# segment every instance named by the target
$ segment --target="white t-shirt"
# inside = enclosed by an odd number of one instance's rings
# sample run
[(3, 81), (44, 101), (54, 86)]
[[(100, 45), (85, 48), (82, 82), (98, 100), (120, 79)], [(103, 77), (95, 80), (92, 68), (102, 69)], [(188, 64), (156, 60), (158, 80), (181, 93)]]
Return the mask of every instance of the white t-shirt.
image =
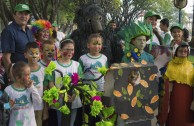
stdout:
[[(153, 43), (159, 45), (160, 45), (160, 43), (156, 35), (154, 33), (153, 36), (152, 45)], [(151, 39), (149, 39), (146, 43), (146, 44), (150, 44)]]
[(5, 92), (8, 96), (10, 100), (11, 99), (16, 102), (15, 103), (13, 107), (12, 107), (10, 111), (10, 115), (9, 126), (36, 126), (35, 116), (34, 114), (34, 110), (32, 102), (32, 99), (34, 103), (35, 101), (40, 104), (41, 98), (38, 93), (37, 89), (32, 85), (30, 88), (24, 89), (16, 89), (11, 85), (5, 88)]
[[(31, 80), (35, 81), (34, 82), (34, 85), (37, 89), (40, 96), (41, 97), (43, 97), (43, 87), (44, 73), (44, 67), (43, 69), (40, 65), (39, 68), (37, 71), (31, 71)], [(43, 100), (41, 100), (41, 105), (39, 105), (35, 102), (33, 103), (34, 109), (35, 110), (43, 110)]]
[[(88, 53), (89, 54), (85, 54), (80, 57), (79, 61), (83, 69), (84, 77), (86, 79), (95, 79), (101, 76), (101, 72), (100, 74), (97, 69), (104, 66), (107, 66), (107, 57), (105, 55), (101, 54), (100, 55), (96, 57), (92, 56)], [(100, 91), (104, 91), (104, 85), (105, 81), (103, 76), (102, 78), (94, 82), (97, 84), (97, 90)], [(89, 81), (88, 83), (90, 83)]]

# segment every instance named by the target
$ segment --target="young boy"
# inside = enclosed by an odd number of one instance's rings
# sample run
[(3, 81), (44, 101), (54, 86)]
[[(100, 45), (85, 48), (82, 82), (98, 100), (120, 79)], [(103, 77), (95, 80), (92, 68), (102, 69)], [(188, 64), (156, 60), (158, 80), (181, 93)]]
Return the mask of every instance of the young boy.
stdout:
[(40, 59), (38, 63), (40, 63), (38, 64), (44, 68), (50, 63), (50, 60), (51, 62), (54, 58), (55, 54), (55, 47), (54, 40), (52, 39), (47, 39), (49, 40), (45, 40), (42, 44), (42, 47), (41, 52), (43, 56), (43, 59)]
[(122, 28), (122, 30), (118, 32), (118, 34), (125, 42), (125, 50), (124, 52), (125, 54), (122, 60), (127, 63), (135, 61), (138, 62), (142, 62), (143, 60), (147, 62), (154, 63), (154, 60), (152, 55), (144, 51), (144, 49), (146, 45), (146, 41), (149, 39), (150, 35), (151, 35), (149, 30), (146, 25), (145, 25), (141, 22), (137, 22), (139, 23), (131, 23), (131, 24), (126, 26)]
[(166, 18), (165, 18), (161, 20), (160, 23), (160, 28), (162, 32), (163, 30), (162, 38), (163, 36), (163, 43), (161, 43), (165, 46), (170, 46), (171, 40), (171, 36), (169, 30), (168, 31), (169, 25), (169, 20)]
[[(40, 59), (40, 54), (38, 44), (35, 42), (31, 42), (26, 45), (25, 54), (24, 52), (25, 57), (28, 61), (29, 67), (30, 65), (31, 75), (31, 81), (32, 79), (34, 83), (33, 83), (34, 85), (37, 89), (40, 96), (41, 98), (43, 95), (43, 88), (44, 72), (44, 68), (41, 67), (38, 63), (39, 57)], [(43, 102), (41, 99), (41, 103), (40, 105), (35, 102), (33, 104), (35, 112), (35, 117), (37, 125), (38, 126), (42, 126), (42, 120), (43, 106)]]
[[(100, 35), (101, 34), (91, 34), (88, 39), (87, 46), (89, 50), (89, 53), (85, 54), (80, 57), (79, 61), (82, 67), (82, 69), (84, 72), (84, 77), (82, 78), (89, 79), (95, 79), (101, 76), (101, 74), (102, 73), (98, 72), (98, 68), (105, 66), (107, 67), (107, 57), (104, 55), (100, 53), (101, 49), (102, 49), (103, 39)], [(103, 92), (104, 90), (104, 84), (105, 82), (104, 77), (103, 77), (98, 80), (94, 82), (97, 84), (97, 90)], [(96, 122), (99, 121), (99, 117), (95, 118), (90, 116), (88, 125), (95, 125)], [(85, 106), (86, 114), (87, 112), (89, 116), (90, 110), (90, 106)], [(90, 83), (92, 82), (88, 82), (86, 83)]]
[(20, 62), (15, 63), (12, 70), (12, 73), (15, 79), (13, 84), (5, 88), (5, 92), (3, 96), (2, 97), (2, 101), (4, 101), (4, 105), (3, 103), (4, 108), (12, 110), (10, 111), (10, 115), (9, 126), (36, 126), (36, 123), (34, 113), (33, 103), (37, 103), (38, 106), (41, 102), (41, 98), (37, 90), (33, 84), (33, 82), (30, 78), (30, 73), (31, 73), (29, 65), (22, 61), (18, 61)]

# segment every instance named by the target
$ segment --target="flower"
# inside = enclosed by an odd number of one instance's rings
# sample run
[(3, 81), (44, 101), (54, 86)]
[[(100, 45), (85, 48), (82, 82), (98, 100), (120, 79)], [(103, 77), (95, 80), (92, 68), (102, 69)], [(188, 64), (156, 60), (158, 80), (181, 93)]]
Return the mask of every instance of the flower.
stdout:
[(64, 87), (68, 88), (66, 89), (69, 90), (69, 85), (71, 81), (71, 79), (68, 75), (65, 75), (64, 79), (63, 77), (63, 83)]
[(45, 89), (44, 94), (43, 99), (48, 103), (50, 104), (48, 105), (52, 105), (56, 103), (59, 97), (58, 91), (60, 91), (55, 87), (50, 88), (52, 89), (46, 90)]
[(76, 86), (78, 83), (79, 79), (79, 75), (77, 73), (73, 73), (73, 75), (71, 77), (73, 85)]
[(98, 101), (101, 101), (101, 97), (99, 96), (95, 96), (91, 98), (93, 102), (94, 100)]
[(56, 69), (56, 65), (52, 60), (47, 67), (46, 67), (44, 71), (46, 75), (47, 74), (52, 75), (52, 72)]
[(100, 68), (98, 68), (98, 72), (99, 72), (104, 75), (105, 75), (108, 69), (104, 66)]
[(99, 114), (103, 107), (102, 103), (103, 102), (99, 101), (94, 100), (91, 107), (91, 115), (95, 117)]
[(60, 113), (61, 111), (62, 113), (67, 115), (70, 114), (70, 111), (66, 104), (60, 108), (59, 109)]
[(55, 99), (53, 99), (53, 103), (56, 103), (58, 101)]

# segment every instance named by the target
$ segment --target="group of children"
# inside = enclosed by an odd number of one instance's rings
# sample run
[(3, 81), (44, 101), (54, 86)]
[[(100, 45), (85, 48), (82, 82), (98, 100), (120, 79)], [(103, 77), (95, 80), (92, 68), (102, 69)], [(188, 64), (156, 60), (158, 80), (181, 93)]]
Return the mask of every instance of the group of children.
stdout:
[[(24, 54), (26, 59), (28, 60), (28, 64), (24, 62), (18, 62), (13, 65), (12, 70), (12, 74), (14, 78), (14, 83), (9, 85), (5, 88), (3, 96), (1, 97), (1, 101), (3, 101), (3, 105), (10, 110), (9, 126), (29, 126), (56, 125), (61, 126), (62, 119), (62, 115), (58, 109), (54, 107), (46, 105), (42, 99), (44, 90), (46, 90), (55, 86), (60, 89), (63, 86), (56, 84), (56, 78), (62, 74), (62, 76), (68, 75), (72, 75), (74, 73), (78, 73), (79, 76), (94, 79), (99, 77), (98, 67), (107, 66), (107, 57), (100, 53), (102, 48), (103, 38), (98, 34), (92, 34), (88, 39), (87, 46), (89, 50), (89, 53), (84, 55), (80, 58), (80, 63), (76, 61), (72, 60), (74, 53), (74, 41), (70, 39), (63, 39), (60, 43), (60, 47), (59, 51), (61, 57), (54, 61), (57, 70), (62, 71), (59, 73), (55, 72), (50, 78), (45, 78), (44, 69), (48, 66), (49, 62), (53, 60), (55, 55), (55, 44), (52, 40), (48, 39), (41, 43), (41, 49), (36, 42), (31, 42), (26, 45), (26, 49)], [(83, 107), (79, 96), (77, 96), (73, 93), (73, 94), (68, 96), (68, 102), (72, 102), (71, 111), (70, 126), (73, 126), (76, 118), (77, 108)], [(97, 87), (99, 91), (103, 91), (103, 86), (104, 80), (103, 78), (97, 82), (98, 87)], [(42, 54), (42, 59), (39, 58)]]

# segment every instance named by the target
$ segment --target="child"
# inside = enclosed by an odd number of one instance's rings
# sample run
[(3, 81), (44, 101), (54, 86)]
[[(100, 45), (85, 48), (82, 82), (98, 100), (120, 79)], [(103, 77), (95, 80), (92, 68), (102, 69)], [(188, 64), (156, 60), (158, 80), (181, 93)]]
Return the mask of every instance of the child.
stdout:
[[(104, 55), (100, 53), (101, 49), (102, 49), (103, 39), (100, 34), (91, 34), (88, 39), (87, 46), (89, 50), (89, 53), (82, 55), (79, 60), (80, 63), (84, 72), (84, 78), (87, 79), (95, 79), (101, 76), (101, 74), (102, 73), (98, 72), (98, 68), (105, 66), (107, 67), (107, 57)], [(94, 82), (97, 84), (97, 90), (103, 92), (104, 90), (104, 84), (105, 82), (104, 77), (103, 77), (98, 80)], [(88, 125), (95, 125), (96, 122), (100, 120), (99, 119), (98, 117), (96, 118), (90, 116)], [(85, 106), (86, 113), (90, 114), (90, 106)], [(90, 83), (92, 82), (87, 82)]]
[[(104, 55), (100, 53), (101, 49), (102, 49), (103, 39), (100, 34), (91, 34), (88, 39), (87, 46), (89, 50), (89, 53), (85, 54), (80, 57), (79, 61), (82, 67), (84, 74), (84, 78), (87, 79), (95, 79), (102, 75), (101, 74), (97, 69), (103, 66), (106, 66), (107, 68), (107, 57)], [(104, 91), (104, 77), (103, 77), (94, 83), (98, 84), (97, 85), (98, 92), (99, 91)]]
[[(53, 39), (47, 39), (49, 40), (45, 40), (42, 44), (42, 49), (40, 50), (43, 56), (43, 58), (39, 60), (38, 64), (43, 68), (47, 67), (47, 66), (50, 62), (51, 61), (54, 59), (55, 53), (55, 48), (56, 50), (55, 46), (54, 41)], [(43, 116), (43, 126), (48, 126), (48, 104), (46, 103), (44, 103)], [(45, 84), (43, 85), (48, 85), (49, 82), (45, 80), (43, 83)], [(48, 89), (48, 87), (46, 86), (44, 86), (43, 89), (44, 90)]]
[(154, 60), (152, 55), (144, 51), (144, 49), (146, 45), (146, 41), (149, 39), (150, 35), (151, 35), (149, 30), (146, 25), (145, 25), (141, 22), (137, 22), (139, 23), (132, 23), (129, 25), (123, 27), (121, 31), (118, 32), (118, 34), (125, 42), (125, 52), (124, 50), (125, 55), (123, 57), (122, 61), (127, 63), (135, 61), (138, 62), (142, 62), (143, 60), (147, 62), (154, 63)]
[(177, 23), (175, 24), (173, 24), (170, 29), (171, 34), (173, 38), (172, 43), (171, 41), (171, 46), (174, 46), (176, 44), (180, 44), (182, 42), (183, 38), (183, 26), (181, 24)]
[(188, 43), (184, 42), (177, 44), (173, 47), (173, 59), (168, 63), (166, 72), (165, 72), (164, 76), (165, 84), (164, 86), (165, 92), (164, 96), (162, 100), (162, 105), (159, 111), (158, 121), (161, 126), (164, 126), (165, 124), (169, 126), (186, 126), (194, 122), (193, 114), (194, 115), (193, 111), (190, 109), (193, 98), (194, 76), (192, 63), (188, 60), (188, 56), (190, 52), (189, 48)]
[(5, 92), (3, 96), (4, 102), (5, 102), (4, 107), (8, 109), (9, 107), (10, 109), (10, 115), (9, 126), (16, 126), (20, 125), (27, 126), (36, 126), (36, 123), (34, 113), (33, 103), (35, 103), (35, 102), (39, 104), (41, 103), (41, 98), (37, 90), (33, 84), (33, 82), (30, 78), (30, 69), (29, 65), (22, 61), (18, 61), (20, 62), (15, 63), (12, 70), (12, 73), (15, 79), (13, 84), (5, 88)]
[[(30, 65), (31, 75), (31, 80), (33, 80), (34, 84), (34, 85), (37, 89), (40, 96), (41, 98), (43, 95), (43, 88), (44, 72), (44, 68), (39, 65), (38, 63), (39, 57), (40, 59), (40, 54), (38, 44), (35, 42), (31, 42), (26, 45), (25, 54), (24, 52), (25, 57), (28, 61), (29, 67)], [(41, 103), (40, 105), (35, 102), (33, 104), (35, 112), (35, 117), (37, 125), (38, 126), (42, 126), (42, 120), (43, 106), (43, 102), (41, 99)]]
[[(61, 71), (64, 77), (66, 75), (71, 75), (74, 73), (78, 73), (79, 76), (83, 75), (82, 74), (82, 70), (80, 65), (78, 62), (71, 60), (74, 54), (74, 41), (70, 39), (63, 39), (61, 42), (60, 46), (61, 58), (60, 58), (56, 61), (54, 61), (56, 65), (56, 69)], [(62, 119), (61, 121), (61, 113), (55, 108), (50, 109), (49, 116), (49, 125), (57, 125), (58, 123), (58, 126), (64, 125), (63, 123), (66, 122), (64, 123), (70, 122), (70, 124), (66, 124), (72, 126), (74, 125), (74, 123), (77, 111), (77, 108), (79, 108), (82, 106), (81, 101), (79, 97), (76, 97), (73, 93), (73, 95), (68, 97), (69, 102), (72, 102), (71, 113), (71, 120), (66, 120)], [(56, 81), (58, 77), (61, 77), (60, 73), (56, 72), (55, 71), (55, 76), (54, 74), (53, 79), (50, 80), (49, 87), (57, 86), (55, 87), (60, 88), (63, 86), (61, 85), (56, 85)], [(56, 118), (56, 113), (57, 115), (57, 121), (56, 123), (56, 119), (53, 118)], [(54, 82), (54, 86), (53, 83), (50, 82)], [(62, 120), (62, 124), (61, 123)]]
[(51, 61), (54, 59), (55, 53), (55, 47), (54, 40), (52, 39), (47, 39), (49, 40), (45, 40), (43, 44), (42, 42), (42, 47), (41, 52), (43, 56), (43, 58), (39, 60), (39, 65), (45, 68), (50, 62)]
[(163, 39), (163, 41), (162, 45), (167, 46), (169, 47), (171, 43), (171, 37), (168, 27), (169, 29), (169, 20), (166, 18), (165, 18), (161, 20), (160, 23), (160, 27), (161, 31), (163, 31), (162, 35)]

